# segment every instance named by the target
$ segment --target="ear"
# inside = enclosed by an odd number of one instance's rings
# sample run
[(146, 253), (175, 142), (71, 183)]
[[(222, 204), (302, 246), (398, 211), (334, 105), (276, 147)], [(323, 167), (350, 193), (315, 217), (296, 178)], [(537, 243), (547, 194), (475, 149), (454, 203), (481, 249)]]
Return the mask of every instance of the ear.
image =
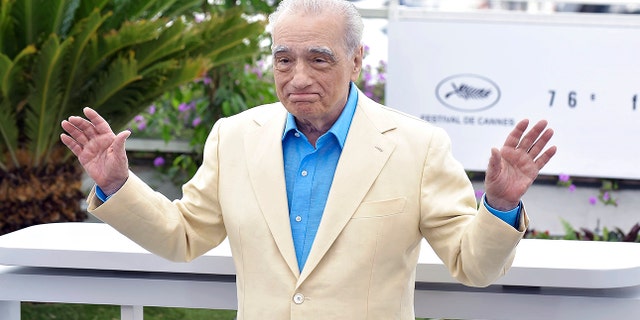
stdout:
[(351, 75), (351, 81), (356, 82), (359, 78), (362, 67), (364, 52), (364, 48), (361, 44), (355, 52), (354, 52), (352, 60), (353, 64), (353, 69)]

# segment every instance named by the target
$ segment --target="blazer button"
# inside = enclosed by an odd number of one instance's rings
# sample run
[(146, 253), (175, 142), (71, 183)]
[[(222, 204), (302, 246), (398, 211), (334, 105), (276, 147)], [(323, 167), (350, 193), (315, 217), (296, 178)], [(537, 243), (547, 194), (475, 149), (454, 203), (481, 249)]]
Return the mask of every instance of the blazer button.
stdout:
[(303, 303), (305, 298), (303, 294), (301, 293), (296, 293), (293, 297), (293, 302), (296, 304), (301, 304)]

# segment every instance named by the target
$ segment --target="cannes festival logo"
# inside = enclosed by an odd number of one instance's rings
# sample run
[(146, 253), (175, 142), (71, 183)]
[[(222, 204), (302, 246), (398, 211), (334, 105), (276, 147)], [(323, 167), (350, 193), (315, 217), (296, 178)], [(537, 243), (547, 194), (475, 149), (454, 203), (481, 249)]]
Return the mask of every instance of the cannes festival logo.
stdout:
[(485, 77), (473, 74), (461, 74), (448, 77), (441, 81), (437, 86), (436, 91), (436, 95), (439, 101), (447, 107), (459, 111), (472, 112), (484, 110), (488, 109), (495, 105), (499, 100), (501, 95), (500, 90), (496, 83)]

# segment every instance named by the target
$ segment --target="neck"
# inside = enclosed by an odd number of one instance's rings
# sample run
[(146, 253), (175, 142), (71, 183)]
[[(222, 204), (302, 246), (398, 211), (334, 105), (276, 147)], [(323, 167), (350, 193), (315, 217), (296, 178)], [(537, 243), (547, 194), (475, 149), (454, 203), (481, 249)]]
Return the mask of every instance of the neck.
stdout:
[(310, 143), (315, 147), (317, 139), (329, 130), (335, 121), (335, 120), (330, 123), (314, 123), (310, 121), (300, 120), (296, 119), (297, 124), (298, 128), (307, 138)]

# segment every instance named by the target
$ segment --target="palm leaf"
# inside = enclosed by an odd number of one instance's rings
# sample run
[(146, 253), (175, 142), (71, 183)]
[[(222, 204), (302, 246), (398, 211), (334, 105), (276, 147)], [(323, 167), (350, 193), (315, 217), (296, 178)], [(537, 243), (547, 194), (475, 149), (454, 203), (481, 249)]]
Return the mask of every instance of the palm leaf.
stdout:
[(25, 133), (30, 143), (33, 157), (32, 166), (39, 166), (43, 156), (47, 154), (50, 147), (51, 136), (58, 130), (50, 124), (59, 122), (56, 116), (62, 96), (62, 92), (60, 84), (63, 79), (63, 70), (65, 63), (65, 56), (73, 39), (69, 38), (61, 43), (57, 35), (53, 33), (44, 44), (41, 50), (35, 66), (33, 82), (34, 86), (40, 90), (33, 90), (28, 98), (29, 107), (25, 118), (25, 122), (27, 129)]
[[(59, 143), (60, 121), (72, 114), (79, 114), (83, 106), (92, 106), (113, 123), (113, 127), (116, 131), (134, 115), (168, 91), (202, 76), (212, 67), (244, 59), (258, 52), (256, 40), (264, 30), (264, 23), (246, 22), (240, 9), (223, 11), (202, 22), (193, 22), (196, 7), (214, 7), (196, 0), (0, 0), (0, 55), (4, 55), (2, 65), (0, 99), (1, 117), (0, 150), (9, 161), (0, 160), (0, 171), (15, 162), (9, 150), (25, 149), (22, 153), (33, 157), (29, 164), (35, 166), (48, 162), (54, 146)], [(20, 59), (13, 58), (29, 46)]]
[(7, 0), (0, 0), (0, 50), (10, 56), (12, 56), (17, 50), (17, 44), (15, 40), (13, 19), (11, 16), (13, 1)]
[(157, 40), (138, 47), (137, 52), (141, 69), (146, 67), (160, 60), (172, 57), (176, 54), (184, 52), (185, 44), (183, 40), (185, 36), (184, 32), (187, 27), (180, 21), (175, 21), (174, 25), (164, 30), (160, 35)]
[(173, 17), (188, 13), (189, 12), (202, 5), (202, 0), (184, 0), (180, 1), (176, 1), (169, 6), (167, 6), (158, 9), (158, 11), (163, 11), (165, 16)]
[(91, 91), (94, 93), (91, 105), (96, 108), (99, 108), (114, 96), (118, 94), (129, 85), (141, 79), (141, 77), (138, 73), (137, 61), (132, 50), (128, 54), (120, 56), (111, 63), (108, 67), (107, 72), (102, 73), (99, 78), (94, 87)]
[[(0, 146), (0, 156), (6, 152), (7, 152), (16, 167), (18, 164), (15, 153), (17, 146), (18, 129), (15, 119), (15, 112), (11, 109), (10, 96), (5, 93), (5, 89), (3, 86), (0, 91), (0, 136), (4, 142), (4, 144)], [(0, 54), (0, 79), (4, 79), (14, 63), (5, 55)], [(6, 170), (7, 166), (4, 162), (4, 158), (0, 158), (0, 168)]]
[[(127, 90), (113, 96), (99, 108), (99, 112), (109, 115), (110, 123), (113, 128), (123, 128), (131, 119), (131, 114), (137, 114), (153, 102), (160, 96), (169, 91), (193, 81), (196, 78), (204, 73), (209, 69), (210, 63), (208, 59), (201, 57), (200, 58), (180, 60), (171, 60), (156, 64), (152, 68), (145, 70), (142, 78), (129, 86)], [(136, 92), (144, 92), (144, 95), (135, 95)]]
[(64, 35), (68, 33), (73, 24), (75, 11), (76, 11), (80, 4), (80, 0), (47, 0), (39, 5), (45, 5), (49, 14), (46, 16), (50, 17), (50, 24), (49, 33), (56, 33), (60, 35)]
[(75, 13), (74, 20), (80, 20), (85, 17), (89, 16), (92, 12), (96, 11), (102, 12), (107, 10), (103, 10), (110, 0), (82, 0), (78, 8)]
[[(25, 82), (24, 71), (30, 64), (27, 58), (29, 58), (37, 52), (36, 47), (32, 45), (25, 48), (15, 57), (13, 61), (8, 64), (4, 64), (3, 68), (0, 68), (0, 96), (4, 96), (5, 98), (9, 98), (10, 102), (15, 106), (19, 106), (19, 101), (24, 100), (27, 95), (27, 86)], [(10, 58), (0, 53), (2, 57), (10, 62)], [(14, 111), (19, 111), (19, 108), (15, 108)]]
[[(16, 151), (18, 147), (19, 131), (17, 119), (17, 113), (23, 104), (25, 104), (26, 94), (26, 86), (22, 77), (26, 57), (33, 54), (37, 51), (34, 46), (28, 46), (12, 61), (6, 56), (0, 53), (0, 137), (4, 143), (0, 145), (0, 151), (2, 154), (7, 153), (13, 166), (19, 166), (19, 162), (17, 158)], [(0, 160), (0, 167), (6, 171), (7, 164)]]
[(141, 20), (133, 22), (128, 22), (122, 25), (121, 29), (117, 30), (113, 30), (91, 43), (86, 52), (86, 72), (93, 73), (107, 65), (119, 52), (129, 50), (136, 45), (147, 43), (152, 46), (160, 44), (153, 40), (158, 38), (159, 33), (167, 22), (165, 21), (154, 21)]
[(39, 25), (37, 24), (38, 18), (35, 13), (33, 0), (14, 1), (14, 8), (12, 8), (12, 17), (16, 20), (15, 27), (16, 34), (21, 36), (14, 39), (16, 43), (19, 47), (23, 47), (27, 45), (36, 43), (39, 31)]
[[(175, 3), (183, 1), (175, 0), (112, 0), (110, 9), (114, 11), (114, 18), (108, 22), (107, 27), (111, 29), (118, 29), (120, 25), (128, 21), (132, 21), (136, 20), (145, 19), (151, 20), (160, 17), (174, 17), (174, 15), (168, 15), (164, 9), (171, 8)], [(193, 9), (196, 4), (196, 1), (190, 1), (185, 3), (184, 10)], [(181, 15), (184, 11), (180, 12), (174, 12)], [(202, 0), (198, 1), (202, 4)]]
[[(220, 20), (220, 22), (210, 25), (204, 25), (205, 30), (203, 32), (204, 38), (210, 41), (205, 41), (198, 47), (194, 49), (193, 54), (205, 54), (215, 62), (217, 56), (223, 52), (241, 46), (246, 46), (246, 42), (254, 39), (256, 35), (261, 33), (264, 29), (264, 22), (259, 21), (250, 23), (240, 17), (242, 12), (236, 11), (228, 11), (230, 16)], [(257, 45), (253, 50), (258, 50)], [(219, 63), (214, 64), (219, 66)]]
[(71, 36), (75, 39), (70, 49), (67, 66), (69, 66), (67, 82), (63, 84), (64, 88), (64, 92), (57, 118), (60, 119), (66, 118), (71, 112), (69, 111), (75, 107), (70, 103), (73, 94), (82, 94), (82, 91), (78, 89), (86, 80), (89, 76), (88, 71), (83, 66), (82, 60), (86, 49), (90, 41), (97, 36), (97, 31), (104, 22), (109, 16), (108, 14), (103, 16), (96, 8), (88, 17), (77, 23), (71, 32)]

